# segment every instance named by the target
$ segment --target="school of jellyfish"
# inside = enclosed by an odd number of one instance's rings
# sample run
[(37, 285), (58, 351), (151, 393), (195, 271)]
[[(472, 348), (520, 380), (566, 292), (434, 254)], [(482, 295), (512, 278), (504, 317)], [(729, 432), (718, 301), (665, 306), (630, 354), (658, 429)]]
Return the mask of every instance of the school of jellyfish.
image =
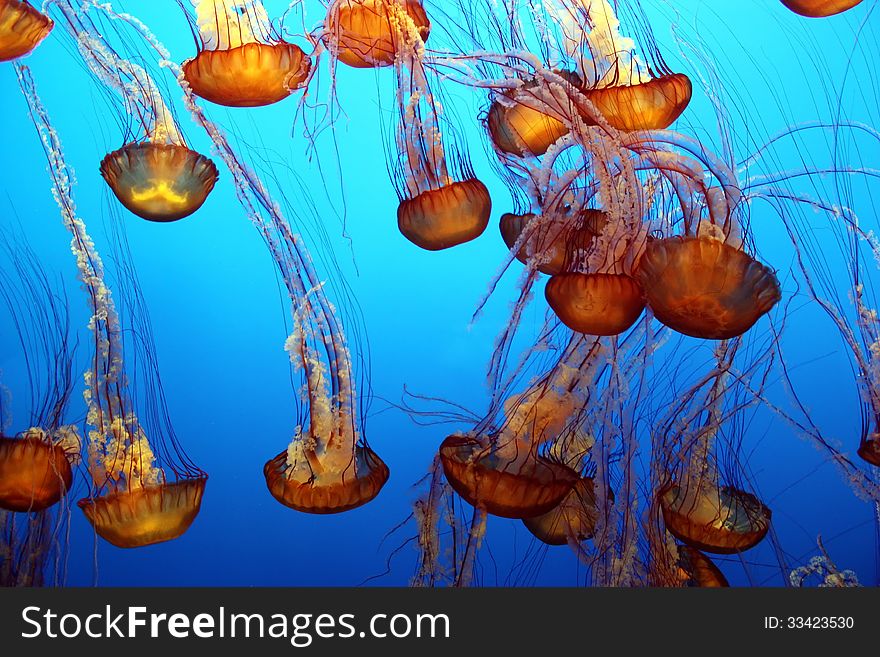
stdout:
[[(130, 573), (160, 544), (185, 544), (203, 525), (226, 542), (257, 531), (256, 513), (272, 513), (272, 533), (308, 551), (310, 582), (345, 566), (354, 581), (404, 581), (413, 586), (535, 585), (698, 587), (759, 586), (854, 586), (880, 583), (880, 320), (873, 286), (880, 267), (877, 190), (880, 179), (877, 0), (790, 0), (744, 3), (747, 23), (772, 21), (802, 57), (779, 45), (757, 53), (728, 32), (705, 0), (179, 0), (154, 24), (156, 9), (123, 0), (0, 0), (0, 61), (4, 124), (19, 146), (2, 154), (7, 204), (0, 219), (0, 585), (63, 586), (89, 564), (97, 579), (106, 559)], [(160, 372), (162, 332), (152, 328), (164, 294), (146, 275), (162, 269), (180, 288), (234, 271), (240, 285), (200, 307), (202, 327), (182, 308), (178, 331), (215, 344), (212, 369), (199, 372), (195, 345), (170, 370), (187, 369), (186, 404), (216, 385), (286, 406), (276, 415), (206, 403), (180, 434)], [(273, 353), (285, 370), (279, 382), (236, 355), (236, 328), (261, 323), (256, 303), (280, 298), (285, 339)], [(227, 229), (243, 250), (254, 228), (268, 272), (241, 266), (212, 233)], [(481, 345), (459, 359), (444, 317)], [(359, 572), (353, 553), (376, 550), (385, 573)], [(378, 352), (403, 373), (403, 392), (386, 384)], [(48, 179), (19, 166), (14, 150), (37, 156)], [(154, 241), (145, 270), (131, 253), (146, 234)], [(350, 538), (326, 547), (320, 522)], [(70, 80), (52, 74), (60, 56), (71, 61)], [(786, 65), (810, 80), (810, 98), (796, 84)], [(361, 282), (360, 259), (383, 273)], [(852, 524), (832, 522), (840, 499)], [(91, 170), (71, 165), (87, 147)], [(259, 500), (254, 508), (234, 507), (237, 496)], [(298, 582), (293, 551), (283, 570)], [(812, 35), (833, 27), (833, 45)], [(34, 214), (52, 215), (39, 233)], [(564, 578), (543, 579), (545, 567)]]

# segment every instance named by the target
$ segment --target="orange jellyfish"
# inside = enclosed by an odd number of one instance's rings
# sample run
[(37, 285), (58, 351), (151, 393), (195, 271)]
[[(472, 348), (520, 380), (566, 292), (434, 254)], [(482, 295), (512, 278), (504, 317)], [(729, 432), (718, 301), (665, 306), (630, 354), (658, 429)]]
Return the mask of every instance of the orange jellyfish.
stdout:
[[(669, 71), (661, 60), (649, 68), (635, 53), (635, 42), (622, 34), (620, 22), (612, 5), (606, 0), (596, 0), (587, 4), (579, 14), (570, 10), (555, 11), (565, 34), (570, 56), (581, 64), (586, 85), (583, 90), (584, 95), (612, 127), (626, 131), (664, 129), (670, 126), (686, 109), (692, 97), (692, 83), (686, 75)], [(594, 112), (587, 112), (584, 117), (588, 122), (594, 122)], [(659, 70), (660, 75), (655, 75), (653, 69)]]
[[(491, 105), (486, 120), (486, 126), (493, 143), (501, 152), (521, 156), (540, 156), (546, 153), (549, 147), (569, 132), (567, 126), (559, 120), (525, 103), (539, 82), (531, 79), (515, 91), (504, 94), (494, 100)], [(560, 71), (559, 75), (565, 78), (574, 86), (580, 87), (582, 83), (577, 74)]]
[(401, 48), (401, 30), (414, 30), (422, 41), (427, 41), (430, 31), (430, 22), (420, 0), (335, 0), (328, 12), (325, 23), (325, 42), (331, 52), (340, 62), (356, 68), (392, 66)]
[(251, 107), (268, 105), (281, 101), (306, 84), (311, 70), (311, 61), (302, 49), (275, 36), (268, 16), (261, 0), (193, 0), (201, 43), (197, 55), (183, 64), (183, 74), (194, 94), (214, 103), (232, 107)]
[(880, 467), (880, 434), (876, 433), (872, 433), (863, 437), (857, 452), (860, 457), (866, 462), (875, 466)]
[(475, 239), (483, 233), (488, 225), (491, 212), (491, 199), (487, 187), (475, 177), (459, 182), (450, 182), (436, 189), (429, 189), (412, 198), (404, 199), (398, 207), (398, 226), (401, 233), (412, 242), (424, 249), (434, 251), (449, 248)]
[(157, 222), (172, 222), (191, 215), (201, 207), (214, 187), (218, 177), (218, 171), (211, 160), (181, 144), (150, 142), (130, 143), (104, 157), (100, 166), (101, 174), (121, 203), (131, 212), (147, 220)]
[(566, 545), (572, 539), (580, 542), (592, 538), (598, 518), (598, 511), (594, 487), (594, 480), (590, 477), (582, 477), (575, 485), (559, 505), (543, 515), (523, 519), (523, 523), (530, 532), (543, 543), (554, 546)]
[[(199, 511), (207, 475), (189, 461), (167, 423), (158, 374), (150, 367), (126, 373), (121, 325), (110, 290), (104, 281), (103, 265), (83, 222), (76, 214), (72, 190), (73, 173), (66, 165), (60, 141), (38, 96), (30, 73), (26, 68), (17, 66), (16, 71), (52, 169), (53, 191), (61, 211), (64, 225), (72, 235), (71, 246), (92, 313), (89, 325), (94, 353), (84, 377), (86, 385), (84, 396), (88, 408), (86, 421), (89, 426), (88, 467), (94, 485), (93, 494), (77, 503), (100, 536), (117, 547), (133, 548), (176, 539), (188, 529)], [(156, 435), (149, 437), (135, 410), (136, 400), (142, 400), (144, 408), (157, 411), (149, 423)], [(142, 329), (145, 318), (133, 315), (133, 335), (149, 334)], [(145, 340), (139, 347), (149, 353), (146, 362), (155, 363), (152, 343)], [(129, 384), (139, 379), (144, 397), (133, 396)], [(133, 294), (140, 295), (136, 283), (129, 281)], [(139, 298), (133, 307), (146, 307)]]
[(500, 428), (492, 429), (482, 422), (472, 434), (456, 434), (445, 439), (439, 450), (439, 456), (447, 481), (458, 494), (474, 507), (493, 515), (516, 519), (533, 518), (551, 512), (560, 505), (580, 479), (578, 473), (549, 451), (542, 450), (542, 445), (554, 445), (580, 410), (583, 400), (579, 397), (575, 380), (579, 371), (568, 362), (583, 362), (582, 338), (573, 338), (560, 363), (525, 392), (509, 397), (504, 404), (504, 421)]
[(637, 276), (643, 285), (649, 306), (659, 321), (678, 332), (694, 337), (709, 339), (729, 339), (741, 335), (750, 329), (760, 317), (771, 310), (781, 298), (780, 286), (774, 272), (744, 252), (710, 236), (674, 237), (650, 241), (640, 262)]
[(546, 300), (561, 321), (572, 330), (589, 335), (612, 336), (625, 332), (638, 320), (645, 308), (644, 294), (641, 284), (635, 279), (625, 274), (565, 272), (552, 276), (545, 289)]
[(688, 485), (669, 484), (660, 490), (659, 499), (666, 528), (674, 537), (693, 548), (711, 553), (728, 554), (745, 551), (757, 545), (766, 535), (770, 527), (771, 513), (754, 495), (730, 486), (717, 486), (701, 479), (699, 483)]
[(41, 430), (31, 429), (19, 438), (0, 437), (0, 508), (15, 512), (35, 512), (44, 510), (56, 504), (71, 488), (73, 476), (68, 450), (59, 442)]
[(175, 118), (151, 75), (133, 59), (123, 59), (109, 45), (97, 42), (94, 35), (100, 31), (85, 13), (76, 13), (64, 4), (57, 6), (66, 19), (66, 24), (75, 37), (86, 64), (98, 81), (117, 91), (123, 100), (126, 113), (134, 116), (141, 139), (130, 142), (105, 156), (100, 164), (100, 173), (122, 205), (134, 214), (150, 221), (171, 222), (191, 215), (201, 207), (214, 187), (218, 177), (217, 169), (211, 160), (188, 148)]
[(573, 227), (561, 226), (552, 226), (547, 229), (540, 227), (536, 230), (531, 230), (540, 220), (537, 214), (529, 213), (521, 215), (509, 213), (502, 215), (499, 224), (501, 235), (508, 249), (513, 249), (525, 230), (529, 230), (527, 237), (515, 255), (524, 265), (532, 258), (538, 259), (537, 270), (550, 276), (562, 273), (572, 254), (578, 250), (588, 250), (598, 234), (602, 232), (608, 220), (607, 214), (599, 210), (587, 209), (582, 212), (579, 225)]
[(701, 552), (686, 545), (677, 545), (679, 557), (678, 561), (679, 575), (684, 585), (702, 588), (728, 588), (729, 584), (725, 576), (713, 561)]
[(395, 62), (398, 85), (398, 102), (397, 159), (392, 164), (400, 200), (397, 213), (399, 231), (409, 240), (423, 249), (434, 251), (449, 248), (472, 240), (480, 236), (488, 225), (492, 205), (488, 188), (476, 178), (465, 157), (447, 160), (438, 107), (431, 92), (424, 61), (424, 44), (418, 31), (405, 27), (412, 22), (407, 20), (403, 25), (394, 25), (399, 52)]
[[(286, 347), (293, 361), (303, 369), (309, 414), (309, 425), (299, 427), (287, 449), (265, 464), (264, 471), (267, 487), (274, 498), (282, 504), (298, 511), (315, 514), (332, 514), (345, 512), (362, 506), (375, 498), (389, 478), (389, 469), (379, 456), (360, 438), (356, 425), (355, 395), (350, 375), (350, 354), (338, 335), (325, 341), (321, 333), (321, 323), (308, 312), (324, 313), (307, 300), (295, 316), (295, 325)], [(325, 350), (323, 360), (319, 350)]]
[(784, 5), (794, 12), (802, 16), (816, 18), (832, 16), (846, 11), (860, 4), (863, 0), (781, 0)]
[(0, 61), (8, 61), (22, 57), (33, 51), (51, 31), (54, 25), (51, 19), (36, 9), (26, 0), (0, 0)]

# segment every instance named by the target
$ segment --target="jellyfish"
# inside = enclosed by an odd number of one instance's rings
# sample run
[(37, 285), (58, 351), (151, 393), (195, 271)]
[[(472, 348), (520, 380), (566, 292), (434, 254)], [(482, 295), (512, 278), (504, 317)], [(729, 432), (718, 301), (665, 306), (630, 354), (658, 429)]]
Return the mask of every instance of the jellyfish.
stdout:
[(673, 483), (658, 493), (667, 530), (679, 540), (696, 549), (719, 554), (730, 554), (744, 551), (752, 548), (764, 539), (770, 527), (771, 513), (754, 495), (730, 486), (715, 486), (705, 481), (695, 485), (682, 486)]
[[(8, 378), (11, 390), (0, 384), (0, 586), (39, 586), (64, 583), (66, 544), (62, 538), (67, 531), (70, 516), (67, 502), (74, 483), (73, 475), (81, 461), (81, 441), (77, 426), (69, 422), (69, 403), (74, 389), (73, 364), (76, 348), (71, 337), (66, 295), (54, 282), (24, 236), (8, 239), (6, 235), (0, 239), (0, 253), (6, 256), (0, 271), (0, 297), (15, 330), (7, 345), (20, 347), (24, 368), (21, 376)], [(28, 401), (27, 429), (15, 434), (9, 430), (15, 419), (11, 410), (12, 392)]]
[[(540, 85), (543, 81), (533, 78), (514, 91), (500, 94), (493, 101), (488, 112), (486, 123), (487, 129), (495, 147), (502, 152), (515, 155), (534, 157), (544, 155), (550, 147), (569, 132), (568, 128), (561, 120), (519, 101), (530, 96), (536, 86)], [(579, 87), (582, 83), (578, 75), (564, 70), (557, 73)]]
[(306, 85), (311, 69), (311, 60), (301, 48), (276, 36), (265, 8), (260, 0), (193, 0), (200, 43), (197, 43), (198, 55), (183, 63), (183, 74), (193, 93), (213, 103), (233, 107), (251, 107), (269, 105), (279, 102)]
[(10, 312), (25, 359), (27, 379), (31, 383), (30, 398), (32, 407), (28, 428), (15, 436), (5, 433), (5, 421), (11, 420), (0, 399), (0, 509), (21, 513), (39, 513), (56, 505), (72, 489), (74, 468), (80, 461), (80, 439), (76, 426), (64, 422), (73, 385), (70, 377), (73, 355), (69, 339), (69, 323), (66, 311), (61, 304), (63, 299), (53, 287), (28, 244), (23, 239), (14, 245), (4, 241), (3, 245), (11, 260), (10, 274), (0, 271), (0, 296)]
[[(565, 46), (571, 58), (580, 63), (585, 84), (583, 93), (598, 112), (613, 128), (626, 131), (664, 129), (670, 126), (686, 109), (692, 96), (692, 83), (686, 75), (672, 72), (658, 55), (658, 60), (654, 67), (646, 66), (635, 52), (635, 42), (621, 33), (621, 23), (609, 0), (577, 1), (570, 4), (558, 2), (549, 7), (560, 22), (564, 35)], [(649, 29), (645, 18), (639, 15), (639, 19)]]
[(592, 538), (597, 521), (598, 512), (594, 489), (595, 483), (591, 477), (581, 477), (568, 494), (557, 507), (542, 515), (523, 519), (523, 524), (534, 536), (547, 545), (556, 546), (566, 545), (570, 538), (577, 541), (582, 541)]
[[(85, 377), (84, 397), (88, 408), (86, 421), (90, 428), (88, 436), (88, 466), (94, 487), (91, 495), (79, 501), (78, 505), (98, 535), (118, 548), (135, 548), (176, 539), (186, 532), (199, 512), (207, 475), (188, 460), (168, 427), (168, 438), (150, 437), (137, 414), (126, 371), (120, 320), (110, 290), (104, 281), (103, 264), (86, 229), (85, 223), (77, 216), (72, 191), (73, 174), (65, 162), (60, 140), (39, 97), (29, 69), (16, 65), (16, 72), (48, 160), (53, 183), (53, 194), (60, 208), (63, 223), (72, 236), (71, 246), (92, 313), (89, 325), (95, 350)], [(153, 396), (161, 393), (161, 386), (151, 371), (142, 390)], [(163, 408), (162, 398), (146, 399), (147, 408)], [(147, 344), (142, 347), (151, 352), (152, 345)]]
[(644, 294), (640, 283), (626, 274), (616, 274), (565, 272), (552, 276), (545, 288), (545, 294), (548, 304), (564, 324), (575, 331), (591, 335), (604, 336), (618, 335), (631, 327), (643, 313), (645, 307)]
[(355, 68), (366, 68), (391, 66), (404, 47), (401, 41), (401, 23), (404, 15), (411, 21), (422, 42), (428, 39), (431, 24), (420, 0), (335, 0), (329, 8), (324, 27), (324, 40), (328, 48), (338, 61)]
[(142, 138), (129, 142), (104, 157), (100, 164), (100, 173), (121, 204), (135, 215), (153, 222), (177, 221), (194, 213), (203, 205), (218, 179), (217, 168), (210, 159), (188, 148), (174, 116), (165, 102), (155, 81), (142, 66), (121, 57), (107, 44), (94, 37), (96, 31), (87, 15), (75, 12), (60, 3), (59, 8), (82, 56), (90, 70), (101, 83), (116, 90), (124, 103), (127, 113), (135, 118)]
[(675, 237), (649, 241), (639, 266), (638, 277), (644, 289), (649, 306), (657, 319), (678, 332), (695, 337), (709, 339), (729, 339), (743, 334), (776, 305), (781, 298), (780, 286), (774, 273), (746, 253), (711, 236)]
[(677, 545), (679, 557), (678, 563), (679, 569), (679, 576), (686, 586), (691, 586), (701, 588), (725, 588), (729, 587), (728, 581), (716, 564), (707, 556), (701, 552), (686, 545)]
[(842, 13), (851, 9), (860, 4), (863, 0), (781, 0), (783, 5), (799, 15), (807, 17), (816, 18), (827, 17)]
[[(365, 443), (359, 441), (351, 405), (353, 396), (347, 372), (334, 372), (332, 381), (328, 380), (328, 371), (313, 345), (315, 340), (314, 328), (306, 321), (304, 313), (297, 318), (297, 323), (286, 345), (293, 363), (304, 367), (306, 380), (304, 395), (309, 407), (309, 423), (307, 427), (299, 427), (287, 449), (265, 464), (264, 474), (271, 496), (284, 505), (298, 511), (315, 514), (332, 514), (345, 512), (362, 506), (375, 498), (389, 478), (389, 469), (377, 454)], [(331, 398), (331, 384), (336, 394)]]
[[(566, 264), (578, 250), (588, 250), (599, 234), (603, 231), (608, 219), (607, 214), (598, 210), (588, 209), (583, 212), (582, 222), (574, 227), (563, 225), (555, 229), (530, 230), (531, 239), (526, 238), (526, 243), (516, 251), (516, 258), (525, 264), (537, 256), (541, 259), (537, 264), (538, 271), (551, 276), (562, 273)], [(539, 217), (533, 213), (521, 214), (506, 213), (500, 218), (499, 226), (503, 241), (509, 250), (514, 248), (526, 228), (533, 222), (535, 227), (540, 223)]]
[(0, 0), (0, 61), (9, 61), (25, 56), (34, 50), (46, 37), (52, 29), (54, 25), (52, 20), (32, 6), (27, 0)]
[(482, 234), (488, 225), (492, 205), (488, 187), (476, 177), (467, 161), (449, 161), (446, 155), (437, 102), (431, 91), (424, 61), (424, 42), (416, 23), (408, 16), (400, 16), (397, 35), (398, 53), (394, 63), (398, 81), (397, 102), (399, 109), (397, 143), (400, 158), (392, 166), (401, 200), (397, 213), (399, 231), (409, 240), (421, 248), (433, 251), (445, 249), (474, 240)]

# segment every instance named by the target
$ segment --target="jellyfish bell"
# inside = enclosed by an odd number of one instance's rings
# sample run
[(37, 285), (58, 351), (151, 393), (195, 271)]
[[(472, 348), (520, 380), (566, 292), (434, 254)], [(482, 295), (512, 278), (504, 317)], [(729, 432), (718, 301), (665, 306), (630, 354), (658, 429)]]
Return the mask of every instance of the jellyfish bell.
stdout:
[(342, 513), (362, 506), (375, 499), (387, 481), (390, 473), (388, 467), (374, 451), (367, 446), (356, 446), (354, 458), (349, 465), (341, 470), (322, 467), (319, 463), (301, 460), (292, 466), (286, 450), (265, 464), (264, 471), (267, 485), (272, 496), (283, 505), (301, 512), (324, 515)]
[[(412, 43), (414, 35), (407, 38), (403, 33), (409, 28), (413, 28), (422, 42), (428, 40), (431, 24), (420, 0), (336, 0), (329, 9), (325, 24), (325, 41), (340, 62), (355, 68), (367, 68), (392, 66), (401, 48), (401, 39)], [(409, 27), (403, 16), (397, 13), (403, 10), (410, 21)]]
[(569, 467), (536, 454), (527, 455), (515, 463), (505, 458), (475, 438), (462, 435), (453, 435), (445, 439), (440, 448), (440, 458), (447, 481), (457, 493), (471, 505), (495, 516), (518, 519), (528, 518), (548, 513), (560, 504), (578, 480), (578, 475)]
[(191, 215), (201, 207), (213, 189), (218, 178), (217, 168), (211, 160), (180, 144), (170, 143), (147, 142), (143, 143), (130, 143), (107, 155), (101, 162), (100, 173), (120, 202), (130, 211), (140, 217), (153, 222), (172, 222)]
[(563, 323), (574, 331), (594, 336), (613, 336), (624, 332), (634, 325), (645, 308), (644, 294), (641, 284), (635, 279), (625, 274), (564, 272), (551, 277), (545, 288), (545, 297), (550, 307)]
[(45, 38), (53, 28), (54, 24), (50, 18), (39, 11), (28, 2), (21, 0), (0, 0), (0, 61), (9, 61), (25, 56), (34, 50)]
[(0, 437), (0, 509), (16, 512), (40, 512), (56, 504), (71, 488), (73, 477), (71, 464), (72, 456), (62, 443), (53, 440), (41, 430), (33, 429), (18, 438)]
[(626, 131), (667, 129), (684, 111), (692, 98), (692, 83), (686, 75), (679, 73), (674, 73), (629, 85), (617, 85), (583, 90), (584, 95), (596, 108), (613, 128)]
[(782, 298), (779, 283), (773, 271), (742, 251), (711, 237), (675, 237), (649, 241), (638, 267), (637, 277), (645, 290), (648, 305), (659, 321), (676, 331), (693, 337), (709, 339), (730, 339), (746, 332)]
[(863, 0), (781, 0), (782, 4), (794, 12), (802, 16), (814, 18), (828, 17), (834, 15), (842, 13), (860, 4)]
[(398, 207), (398, 226), (401, 233), (409, 240), (421, 248), (432, 251), (445, 249), (474, 240), (482, 234), (488, 225), (492, 206), (489, 191), (482, 182), (473, 177), (462, 182), (452, 182), (439, 188), (423, 192), (412, 198), (403, 200)]
[(260, 0), (194, 0), (202, 46), (196, 56), (183, 64), (183, 75), (193, 93), (213, 103), (231, 107), (252, 107), (269, 105), (283, 100), (306, 84), (311, 70), (311, 60), (299, 46), (273, 37), (268, 16)]
[[(607, 214), (597, 210), (587, 209), (582, 212), (580, 223), (574, 227), (550, 227), (546, 230), (542, 230), (528, 240), (519, 250), (515, 257), (524, 264), (537, 255), (541, 258), (536, 268), (542, 273), (552, 276), (563, 272), (567, 262), (576, 250), (588, 250), (607, 222)], [(513, 248), (527, 226), (538, 219), (537, 215), (530, 213), (520, 215), (506, 212), (500, 219), (499, 226), (502, 237), (509, 250)]]
[(592, 538), (598, 518), (598, 512), (593, 479), (589, 477), (581, 477), (558, 506), (541, 515), (522, 519), (523, 524), (534, 536), (547, 545), (556, 546), (567, 545), (570, 539), (581, 542)]
[(873, 433), (863, 439), (857, 452), (860, 457), (866, 462), (876, 467), (880, 467), (880, 434)]
[(769, 531), (771, 512), (753, 495), (729, 486), (719, 487), (703, 483), (693, 486), (670, 484), (660, 490), (659, 499), (666, 528), (676, 538), (692, 548), (712, 553), (729, 554), (745, 551), (760, 543)]
[(183, 479), (172, 483), (149, 484), (128, 490), (113, 491), (100, 496), (85, 498), (79, 501), (78, 505), (94, 528), (97, 534), (116, 547), (125, 548), (142, 547), (177, 539), (187, 531), (199, 513), (207, 477)]
[(687, 586), (702, 588), (728, 588), (729, 584), (725, 576), (713, 561), (700, 551), (685, 545), (678, 545), (678, 562), (679, 576), (682, 582)]

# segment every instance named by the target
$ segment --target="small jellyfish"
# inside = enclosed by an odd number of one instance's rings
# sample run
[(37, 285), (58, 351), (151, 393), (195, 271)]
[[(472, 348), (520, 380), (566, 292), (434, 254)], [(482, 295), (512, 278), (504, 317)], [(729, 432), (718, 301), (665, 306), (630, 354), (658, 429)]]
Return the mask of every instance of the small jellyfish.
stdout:
[[(582, 212), (580, 225), (572, 227), (561, 226), (555, 230), (549, 229), (541, 229), (530, 233), (516, 254), (517, 259), (526, 265), (531, 258), (539, 257), (537, 268), (540, 272), (551, 276), (562, 273), (572, 254), (578, 250), (589, 250), (597, 235), (601, 233), (608, 220), (607, 214), (598, 210), (587, 209)], [(539, 217), (531, 212), (523, 215), (507, 213), (501, 216), (499, 226), (502, 237), (508, 249), (513, 249), (523, 233), (532, 222), (537, 222)]]
[[(569, 55), (580, 64), (586, 84), (582, 92), (609, 124), (616, 129), (626, 131), (666, 129), (686, 110), (692, 96), (692, 83), (686, 75), (672, 72), (659, 57), (653, 66), (646, 65), (636, 53), (636, 42), (621, 33), (621, 25), (614, 7), (606, 0), (589, 2), (580, 13), (564, 8), (554, 10), (565, 34)], [(650, 25), (644, 24), (643, 36), (650, 39)], [(583, 116), (587, 122), (594, 122), (595, 116)], [(651, 43), (650, 51), (656, 51), (656, 45)]]
[(411, 29), (416, 31), (422, 41), (427, 41), (430, 31), (430, 22), (420, 0), (336, 0), (329, 9), (325, 24), (325, 43), (340, 62), (355, 68), (366, 68), (392, 66), (401, 47), (400, 39), (401, 30)]
[(485, 442), (473, 437), (461, 435), (451, 435), (440, 446), (440, 458), (447, 481), (458, 494), (474, 507), (482, 509), (490, 514), (502, 517), (520, 519), (543, 515), (555, 509), (569, 493), (578, 480), (577, 474), (569, 467), (528, 451), (518, 457), (511, 458), (489, 447)]
[(350, 379), (350, 353), (340, 334), (323, 339), (318, 318), (309, 314), (314, 311), (308, 299), (295, 314), (295, 326), (285, 346), (292, 361), (303, 370), (309, 417), (308, 427), (299, 426), (287, 449), (268, 461), (263, 468), (267, 486), (274, 498), (282, 504), (300, 512), (325, 515), (346, 512), (367, 504), (377, 496), (389, 478), (389, 469), (379, 456), (359, 437), (353, 385)]
[(726, 588), (730, 586), (723, 573), (711, 559), (701, 552), (686, 545), (677, 546), (679, 557), (678, 561), (679, 575), (683, 584), (687, 586), (702, 588)]
[(582, 477), (558, 506), (543, 515), (523, 519), (523, 523), (530, 532), (543, 543), (554, 546), (567, 545), (570, 538), (580, 542), (593, 537), (598, 517), (598, 510), (594, 487), (594, 480), (590, 477)]
[[(546, 153), (549, 147), (569, 132), (567, 126), (557, 119), (522, 102), (533, 93), (538, 81), (531, 79), (514, 92), (509, 92), (503, 98), (494, 100), (491, 105), (486, 120), (487, 129), (494, 144), (501, 152), (521, 156), (540, 156)], [(582, 83), (577, 74), (560, 71), (559, 75), (567, 79), (576, 87), (580, 87)]]
[(565, 272), (552, 276), (545, 288), (545, 296), (549, 305), (562, 322), (574, 331), (594, 336), (613, 336), (624, 332), (634, 325), (645, 309), (644, 293), (641, 284), (635, 279), (625, 274)]
[(70, 454), (63, 444), (41, 429), (31, 429), (19, 438), (0, 437), (0, 508), (15, 512), (35, 512), (42, 511), (56, 504), (71, 488), (73, 477)]
[(744, 252), (709, 236), (674, 237), (650, 241), (640, 262), (637, 277), (644, 288), (649, 306), (659, 321), (678, 332), (694, 337), (709, 339), (729, 339), (741, 335), (750, 329), (760, 317), (771, 310), (781, 298), (780, 286), (774, 272)]
[(858, 449), (857, 454), (866, 462), (875, 466), (880, 467), (880, 434), (876, 433), (871, 433), (863, 438)]
[(191, 215), (201, 207), (214, 187), (218, 177), (218, 170), (211, 160), (181, 144), (148, 141), (144, 143), (130, 143), (106, 156), (100, 164), (101, 174), (121, 203), (131, 212), (147, 220), (157, 222), (172, 222)]
[(53, 29), (54, 23), (50, 18), (36, 9), (28, 2), (24, 0), (0, 0), (0, 61), (8, 61), (22, 57), (33, 51), (49, 33)]
[(659, 491), (659, 499), (666, 528), (675, 537), (692, 548), (718, 554), (729, 554), (748, 550), (763, 540), (769, 530), (771, 513), (754, 495), (730, 486), (716, 486), (702, 479), (698, 484), (688, 486), (669, 484)]
[(233, 107), (251, 107), (268, 105), (281, 101), (306, 84), (311, 70), (311, 61), (302, 49), (277, 37), (274, 33), (268, 15), (260, 0), (193, 0), (201, 43), (196, 56), (183, 64), (183, 75), (195, 94), (217, 104)]
[[(496, 516), (519, 519), (541, 516), (551, 511), (561, 503), (580, 479), (578, 473), (553, 455), (542, 453), (541, 446), (556, 440), (565, 430), (572, 416), (578, 413), (581, 402), (570, 379), (578, 373), (566, 363), (557, 366), (523, 393), (509, 397), (504, 404), (504, 422), (497, 430), (482, 422), (472, 434), (457, 434), (447, 437), (440, 447), (439, 456), (447, 481), (458, 494), (474, 507)], [(564, 357), (575, 360), (580, 354), (581, 339), (574, 338)]]
[(814, 18), (826, 17), (842, 13), (860, 4), (863, 0), (781, 0), (782, 4), (794, 12), (802, 16)]
[(686, 109), (692, 96), (692, 83), (686, 75), (679, 73), (674, 73), (633, 84), (616, 84), (612, 86), (585, 90), (584, 94), (596, 107), (610, 125), (617, 129), (626, 131), (664, 129), (670, 126)]
[(475, 239), (483, 233), (488, 225), (491, 212), (491, 199), (487, 187), (475, 177), (459, 182), (451, 182), (436, 189), (430, 189), (401, 202), (398, 208), (398, 226), (401, 233), (412, 242), (424, 249), (434, 251), (449, 248)]
[(99, 29), (87, 15), (74, 13), (66, 5), (58, 5), (85, 61), (94, 76), (105, 85), (116, 90), (123, 101), (126, 114), (130, 114), (136, 123), (135, 129), (142, 138), (130, 142), (105, 156), (100, 165), (100, 173), (118, 199), (129, 211), (149, 221), (162, 222), (175, 221), (190, 215), (199, 209), (213, 189), (218, 177), (217, 169), (211, 160), (188, 148), (174, 116), (153, 77), (133, 58), (125, 59), (101, 39)]

